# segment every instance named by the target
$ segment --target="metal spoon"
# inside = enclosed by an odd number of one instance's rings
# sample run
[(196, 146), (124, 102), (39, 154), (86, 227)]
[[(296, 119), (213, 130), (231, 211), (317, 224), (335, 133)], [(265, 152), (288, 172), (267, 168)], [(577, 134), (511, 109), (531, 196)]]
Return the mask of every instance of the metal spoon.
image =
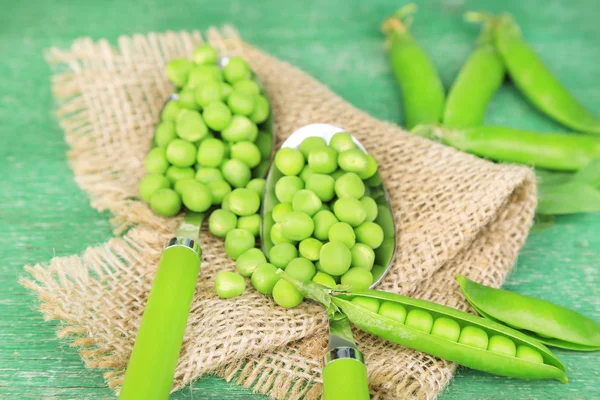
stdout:
[[(366, 371), (362, 354), (356, 346), (348, 319), (343, 315), (329, 315), (329, 324), (330, 332), (328, 352), (325, 358), (322, 375), (325, 400), (366, 400), (370, 398)], [(377, 263), (382, 266), (373, 268), (374, 282), (369, 288), (373, 288), (380, 283), (391, 267), (395, 253), (396, 233), (391, 205), (388, 194), (378, 173), (368, 181), (375, 184), (370, 187), (371, 195), (378, 205), (378, 215), (376, 222), (381, 225), (384, 231), (384, 241), (380, 247), (375, 250)], [(271, 167), (267, 177), (262, 206), (261, 247), (266, 255), (273, 246), (269, 233), (274, 223), (271, 213), (278, 201), (275, 195), (275, 184), (282, 175), (278, 169)], [(339, 132), (345, 132), (342, 128), (329, 124), (318, 123), (305, 126), (297, 130), (284, 141), (280, 148), (298, 148), (304, 139), (314, 136), (321, 137), (328, 143), (333, 135)], [(368, 153), (366, 149), (354, 136), (353, 141), (363, 152)]]
[[(119, 400), (163, 400), (168, 399), (180, 351), (200, 268), (201, 252), (198, 240), (203, 220), (217, 207), (213, 207), (204, 213), (187, 212), (174, 238), (170, 239), (162, 254), (150, 294), (147, 303), (119, 396)], [(271, 157), (274, 147), (273, 120), (271, 114), (268, 119), (260, 125), (260, 130), (271, 135)], [(263, 177), (271, 160), (264, 160), (252, 172), (253, 178)], [(218, 62), (221, 70), (229, 63), (230, 57), (221, 57)], [(179, 98), (179, 94), (173, 93), (165, 104)], [(262, 83), (254, 76), (254, 80), (262, 89)]]

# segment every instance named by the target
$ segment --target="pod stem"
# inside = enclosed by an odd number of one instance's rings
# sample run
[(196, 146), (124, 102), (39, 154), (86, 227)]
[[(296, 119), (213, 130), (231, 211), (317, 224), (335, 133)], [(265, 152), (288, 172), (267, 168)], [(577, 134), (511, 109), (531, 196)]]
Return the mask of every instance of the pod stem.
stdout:
[(467, 11), (464, 15), (464, 20), (470, 23), (474, 23), (483, 25), (481, 33), (477, 40), (477, 44), (487, 43), (491, 43), (493, 40), (493, 32), (497, 23), (497, 18), (494, 14), (487, 12), (471, 11)]
[(301, 281), (294, 278), (281, 269), (278, 269), (276, 273), (278, 275), (283, 279), (294, 286), (298, 290), (306, 297), (321, 303), (325, 308), (329, 315), (333, 315), (340, 312), (339, 308), (332, 302), (332, 298), (331, 289), (312, 281)]
[(442, 129), (436, 125), (426, 124), (419, 124), (410, 130), (410, 133), (424, 138), (438, 142), (442, 142), (444, 137), (444, 133)]
[(399, 9), (393, 14), (389, 17), (384, 20), (381, 26), (381, 31), (389, 37), (392, 33), (402, 33), (407, 32), (411, 25), (413, 21), (412, 15), (417, 11), (417, 6), (413, 3), (408, 3)]

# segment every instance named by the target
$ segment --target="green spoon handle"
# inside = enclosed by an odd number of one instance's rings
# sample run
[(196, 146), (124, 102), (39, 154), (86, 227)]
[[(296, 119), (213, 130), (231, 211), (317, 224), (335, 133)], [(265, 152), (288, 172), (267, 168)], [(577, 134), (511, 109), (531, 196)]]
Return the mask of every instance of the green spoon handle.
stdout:
[(175, 244), (166, 248), (161, 257), (129, 362), (119, 397), (120, 400), (168, 400), (189, 314), (200, 266), (200, 251), (193, 241), (178, 239), (171, 242)]
[(323, 400), (369, 400), (370, 396), (369, 392), (366, 367), (360, 360), (349, 358), (342, 358), (330, 362), (324, 367), (322, 375), (324, 393)]

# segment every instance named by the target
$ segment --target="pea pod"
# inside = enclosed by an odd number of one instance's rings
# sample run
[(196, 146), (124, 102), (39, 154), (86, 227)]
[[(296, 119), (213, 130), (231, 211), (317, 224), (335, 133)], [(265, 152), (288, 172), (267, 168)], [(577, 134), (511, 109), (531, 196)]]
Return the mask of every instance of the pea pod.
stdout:
[(459, 283), (466, 298), (479, 314), (491, 320), (506, 324), (525, 333), (550, 346), (582, 351), (600, 350), (600, 324), (576, 312), (549, 302), (500, 289), (496, 289), (476, 283), (461, 275), (457, 275), (456, 279)]
[(522, 38), (521, 31), (511, 15), (505, 14), (500, 16), (495, 37), (496, 46), (504, 61), (509, 74), (516, 85), (529, 100), (534, 105), (545, 114), (569, 128), (579, 131), (600, 135), (600, 120), (579, 103), (548, 69), (540, 58), (527, 44)]

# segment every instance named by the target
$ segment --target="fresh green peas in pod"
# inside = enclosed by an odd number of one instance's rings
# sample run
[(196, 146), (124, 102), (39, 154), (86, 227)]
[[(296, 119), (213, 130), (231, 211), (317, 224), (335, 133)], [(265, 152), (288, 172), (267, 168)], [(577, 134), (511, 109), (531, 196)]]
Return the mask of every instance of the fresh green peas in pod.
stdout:
[(361, 202), (355, 198), (347, 197), (336, 200), (332, 207), (336, 217), (341, 221), (349, 224), (354, 227), (358, 227), (365, 221), (366, 217), (366, 212)]
[(330, 211), (326, 210), (322, 210), (317, 212), (313, 218), (314, 226), (314, 237), (322, 241), (328, 240), (329, 231), (333, 225), (339, 222), (335, 215)]
[(304, 139), (298, 148), (305, 158), (308, 159), (310, 152), (315, 149), (319, 148), (323, 148), (327, 147), (327, 143), (323, 138), (316, 136), (312, 136)]
[(223, 202), (225, 197), (231, 193), (232, 189), (230, 185), (224, 180), (220, 179), (221, 180), (216, 180), (211, 182), (206, 185), (211, 192), (213, 201), (213, 205), (221, 205)]
[(348, 223), (342, 222), (337, 223), (333, 224), (329, 230), (328, 235), (329, 241), (335, 241), (343, 243), (346, 247), (351, 248), (355, 245), (355, 234), (353, 229)]
[(301, 212), (292, 211), (284, 216), (281, 225), (282, 232), (285, 238), (292, 241), (301, 241), (311, 236), (314, 230), (314, 222), (310, 216)]
[(196, 185), (192, 185), (186, 190), (183, 191), (182, 198), (183, 203), (187, 209), (196, 212), (203, 212), (207, 210), (211, 207), (212, 203), (212, 195), (209, 189), (202, 183), (198, 182)]
[(197, 160), (199, 164), (203, 167), (210, 167), (215, 168), (220, 166), (222, 162), (225, 155), (225, 144), (221, 140), (214, 138), (205, 138), (200, 144), (197, 154)]
[(179, 180), (175, 183), (173, 188), (178, 194), (182, 195), (184, 191), (190, 189), (188, 188), (194, 187), (198, 185), (198, 181), (196, 179), (192, 178), (185, 178)]
[(516, 357), (527, 360), (531, 362), (538, 363), (543, 363), (543, 358), (541, 354), (536, 350), (528, 346), (524, 345), (519, 345), (516, 350)]
[(324, 147), (322, 148), (316, 148), (310, 151), (308, 158), (308, 164), (312, 172), (316, 173), (327, 174), (331, 174), (338, 168), (337, 159), (338, 154), (336, 150), (330, 147)]
[(293, 211), (292, 206), (290, 203), (279, 203), (273, 208), (272, 213), (272, 217), (275, 222), (281, 222), (286, 214)]
[(376, 249), (382, 244), (384, 237), (383, 229), (377, 224), (373, 222), (363, 222), (362, 224), (355, 228), (355, 232), (358, 242), (363, 243), (374, 249)]
[(221, 101), (212, 101), (204, 107), (202, 114), (204, 121), (209, 128), (216, 131), (222, 131), (230, 124), (232, 117), (231, 111), (226, 104)]
[(166, 149), (165, 155), (167, 161), (175, 166), (180, 167), (189, 167), (195, 164), (196, 158), (196, 150), (195, 146), (191, 143), (187, 141), (180, 139), (173, 139), (169, 144)]
[(375, 298), (361, 297), (354, 297), (351, 301), (358, 306), (371, 312), (377, 314), (379, 310), (380, 306), (379, 300)]
[(270, 238), (273, 244), (276, 245), (284, 243), (293, 243), (293, 241), (285, 237), (284, 233), (283, 235), (283, 230), (282, 223), (277, 223), (272, 226), (270, 233)]
[(366, 269), (362, 268), (350, 268), (347, 272), (342, 275), (341, 279), (341, 283), (350, 287), (356, 290), (363, 290), (369, 288), (373, 281), (373, 277), (370, 271)]
[(291, 203), (295, 194), (300, 190), (304, 189), (304, 183), (299, 177), (295, 176), (284, 176), (277, 181), (275, 185), (275, 193), (278, 200), (282, 203)]
[(209, 231), (212, 234), (217, 237), (224, 238), (231, 231), (236, 228), (237, 222), (237, 216), (230, 211), (225, 210), (221, 209), (217, 209), (211, 213), (208, 223)]
[(184, 108), (180, 104), (178, 100), (171, 100), (166, 103), (161, 113), (161, 122), (168, 122), (175, 123), (178, 113)]
[(193, 168), (189, 167), (179, 167), (172, 165), (167, 169), (166, 176), (171, 183), (171, 184), (175, 184), (178, 180), (188, 178), (194, 178), (195, 172)]
[(400, 323), (404, 324), (407, 316), (407, 311), (405, 307), (401, 304), (395, 302), (389, 301), (383, 301), (379, 309), (378, 314), (387, 318), (389, 318)]
[(236, 260), (242, 254), (248, 250), (254, 247), (255, 243), (255, 239), (253, 235), (249, 232), (241, 229), (235, 229), (231, 230), (226, 234), (225, 241), (225, 249), (227, 254), (231, 259)]
[(355, 148), (357, 149), (353, 149), (340, 152), (338, 156), (338, 163), (341, 169), (347, 172), (350, 172), (358, 174), (362, 173), (367, 170), (368, 166), (368, 159), (365, 153), (359, 149)]
[(158, 147), (151, 150), (147, 155), (144, 160), (144, 167), (149, 173), (153, 173), (164, 174), (170, 165), (166, 158), (166, 153), (164, 148)]
[(178, 101), (179, 106), (183, 109), (178, 113), (178, 117), (181, 112), (185, 110), (189, 110), (193, 111), (198, 110), (198, 105), (195, 100), (195, 93), (193, 88), (186, 87), (181, 90), (178, 95)]
[(334, 149), (339, 153), (356, 148), (356, 145), (353, 140), (351, 135), (345, 132), (340, 132), (333, 135), (330, 140), (329, 146)]
[(231, 158), (240, 160), (245, 163), (248, 167), (253, 168), (257, 166), (261, 160), (261, 156), (260, 151), (257, 146), (253, 143), (248, 141), (241, 141), (231, 145)]
[(257, 124), (264, 123), (262, 122), (266, 121), (270, 114), (270, 107), (268, 99), (265, 96), (259, 95), (255, 97), (254, 109), (249, 116), (250, 120)]
[(255, 106), (255, 96), (242, 91), (237, 90), (234, 88), (228, 98), (227, 103), (232, 112), (235, 114), (247, 116), (251, 115), (254, 110)]
[(293, 285), (286, 281), (281, 278), (275, 285), (272, 292), (273, 298), (276, 303), (281, 306), (287, 308), (293, 308), (299, 305), (303, 301), (304, 297)]
[(367, 157), (367, 166), (365, 170), (357, 174), (359, 175), (359, 176), (362, 180), (366, 180), (371, 178), (377, 173), (378, 167), (377, 163), (375, 159), (372, 155), (368, 154), (370, 155), (365, 156)]
[(167, 63), (166, 70), (166, 74), (168, 78), (174, 85), (178, 87), (182, 87), (186, 85), (190, 71), (192, 68), (192, 63), (188, 59), (182, 58), (174, 59)]
[(325, 272), (331, 275), (342, 275), (349, 270), (351, 263), (351, 253), (349, 248), (341, 242), (335, 241), (326, 243), (322, 247), (320, 253), (319, 261), (322, 268)]
[(258, 129), (255, 123), (246, 117), (241, 115), (233, 115), (229, 124), (221, 133), (223, 139), (233, 143), (241, 141), (254, 141), (258, 133)]
[(196, 180), (206, 185), (212, 182), (219, 180), (223, 180), (223, 176), (220, 170), (216, 168), (200, 167), (197, 171), (195, 177)]
[(264, 255), (260, 249), (255, 248), (251, 248), (243, 253), (237, 258), (236, 262), (236, 266), (238, 271), (242, 276), (246, 277), (250, 277), (259, 265), (266, 263), (266, 259)]
[(364, 184), (357, 174), (350, 172), (348, 172), (336, 179), (334, 187), (335, 188), (335, 192), (338, 198), (345, 198), (349, 197), (359, 199), (364, 196), (365, 188)]
[(223, 70), (223, 74), (227, 82), (231, 84), (241, 80), (250, 79), (252, 75), (251, 69), (250, 68), (246, 61), (241, 58), (242, 57), (231, 57), (228, 63)]
[(300, 174), (300, 178), (306, 183), (309, 181), (310, 177), (314, 174), (310, 168), (309, 165), (305, 165)]
[(229, 196), (229, 204), (230, 210), (234, 213), (239, 216), (246, 216), (251, 215), (256, 213), (260, 207), (260, 199), (258, 195), (253, 191), (249, 189), (243, 188), (238, 188), (233, 190)]
[(316, 194), (312, 191), (303, 189), (296, 192), (292, 199), (292, 207), (294, 211), (301, 212), (306, 214), (311, 217), (317, 213), (320, 209), (322, 205), (321, 201)]
[(287, 176), (292, 176), (297, 175), (301, 172), (304, 167), (304, 157), (300, 151), (292, 148), (282, 148), (276, 153), (275, 158), (275, 164), (278, 169), (282, 173)]
[(415, 308), (409, 311), (406, 318), (405, 324), (410, 327), (426, 333), (430, 333), (433, 325), (433, 318), (431, 314), (427, 311)]
[(336, 286), (336, 282), (332, 276), (326, 273), (318, 271), (312, 279), (312, 281), (319, 284), (329, 288), (332, 288)]
[(178, 136), (186, 141), (193, 142), (203, 139), (208, 135), (209, 131), (200, 113), (194, 110), (181, 110), (177, 116), (175, 129)]
[(261, 159), (265, 160), (269, 160), (271, 155), (272, 149), (273, 144), (272, 143), (271, 135), (265, 132), (259, 132), (256, 139), (255, 143), (259, 149), (261, 154)]
[(266, 183), (265, 179), (261, 178), (255, 178), (251, 180), (250, 181), (246, 186), (246, 188), (255, 192), (258, 196), (262, 198), (264, 191)]
[(326, 202), (332, 200), (335, 194), (335, 180), (331, 176), (323, 174), (312, 173), (308, 178), (306, 182), (306, 189), (307, 189), (313, 192), (318, 196), (320, 200)]
[(285, 270), (287, 274), (296, 279), (303, 281), (309, 281), (313, 278), (316, 273), (315, 265), (308, 259), (302, 257), (298, 257), (289, 262)]
[(488, 344), (489, 340), (487, 333), (482, 329), (478, 327), (469, 325), (464, 327), (461, 331), (458, 342), (459, 343), (469, 346), (485, 350), (488, 348)]
[(164, 216), (169, 217), (174, 216), (178, 214), (181, 208), (181, 198), (179, 194), (172, 189), (168, 188), (161, 188), (154, 191), (150, 199), (150, 205), (153, 211), (158, 214)]
[(192, 53), (192, 58), (193, 62), (199, 65), (207, 65), (216, 64), (218, 57), (218, 53), (213, 47), (208, 44), (202, 44), (195, 49)]
[(270, 263), (277, 267), (281, 269), (285, 269), (290, 261), (298, 257), (298, 250), (293, 244), (289, 243), (280, 243), (272, 247), (269, 251), (269, 259)]
[(170, 188), (170, 182), (164, 175), (153, 173), (151, 173), (144, 176), (139, 185), (139, 190), (141, 198), (146, 202), (149, 203), (151, 198), (155, 191), (164, 188)]
[(314, 238), (308, 238), (301, 241), (298, 248), (300, 255), (306, 259), (312, 261), (316, 261), (319, 259), (321, 247), (324, 246), (322, 242)]
[(375, 259), (375, 254), (373, 249), (366, 245), (362, 243), (356, 243), (351, 247), (352, 261), (351, 265), (352, 267), (368, 269), (370, 272), (373, 267)]
[(238, 274), (228, 271), (220, 271), (215, 278), (215, 291), (218, 296), (223, 299), (227, 299), (236, 297), (240, 295), (245, 291), (246, 285), (244, 277)]
[(260, 293), (268, 295), (272, 294), (274, 286), (280, 279), (279, 275), (276, 274), (277, 268), (273, 265), (269, 263), (264, 263), (257, 266), (251, 277), (251, 281), (255, 289)]
[(261, 220), (260, 215), (256, 214), (251, 214), (253, 215), (243, 216), (239, 217), (237, 225), (237, 228), (245, 230), (251, 233), (253, 236), (258, 237), (260, 233), (260, 224)]
[(237, 81), (232, 85), (234, 89), (247, 94), (254, 96), (260, 95), (261, 90), (258, 84), (254, 80), (250, 79), (243, 79)]
[(512, 340), (507, 337), (499, 335), (494, 335), (489, 338), (488, 350), (494, 353), (507, 355), (513, 357), (516, 355), (516, 345)]
[(186, 86), (193, 89), (208, 82), (217, 81), (223, 81), (223, 74), (218, 66), (214, 65), (197, 65), (192, 67), (188, 77), (188, 81)]
[(360, 199), (361, 205), (362, 203), (364, 210), (365, 208), (366, 216), (365, 221), (374, 222), (378, 215), (378, 208), (377, 204), (373, 198), (366, 196), (365, 196)]
[(431, 332), (431, 334), (454, 342), (458, 341), (460, 334), (460, 325), (454, 320), (450, 318), (444, 317), (440, 317), (435, 320)]
[(220, 101), (222, 97), (221, 90), (221, 86), (220, 82), (216, 81), (211, 81), (203, 83), (202, 85), (196, 86), (194, 93), (196, 103), (202, 108), (206, 107), (213, 102)]
[[(175, 125), (174, 121), (163, 121), (157, 124), (155, 132), (154, 140), (155, 144), (159, 147), (165, 148), (171, 141), (177, 137), (175, 130)], [(170, 102), (166, 104), (173, 103)]]
[(226, 181), (236, 188), (242, 188), (246, 186), (249, 182), (251, 178), (251, 173), (250, 169), (246, 164), (239, 160), (234, 159), (230, 159), (223, 164), (221, 168), (222, 173)]

